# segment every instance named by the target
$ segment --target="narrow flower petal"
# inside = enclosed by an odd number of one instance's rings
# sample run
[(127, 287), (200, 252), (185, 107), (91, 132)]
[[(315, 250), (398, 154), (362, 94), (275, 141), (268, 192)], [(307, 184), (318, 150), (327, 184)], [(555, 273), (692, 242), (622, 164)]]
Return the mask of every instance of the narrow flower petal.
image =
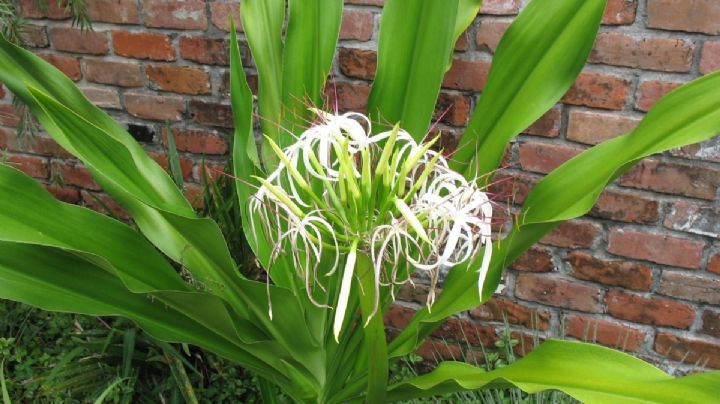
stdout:
[(352, 245), (351, 251), (348, 255), (341, 283), (341, 287), (335, 314), (333, 329), (334, 338), (339, 344), (339, 337), (346, 312), (350, 292), (357, 254), (357, 250), (358, 240), (355, 240)]

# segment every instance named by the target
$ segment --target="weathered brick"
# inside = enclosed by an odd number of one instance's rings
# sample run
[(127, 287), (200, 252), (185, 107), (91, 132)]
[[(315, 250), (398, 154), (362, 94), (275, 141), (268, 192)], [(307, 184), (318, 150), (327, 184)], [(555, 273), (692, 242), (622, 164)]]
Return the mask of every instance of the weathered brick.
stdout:
[(560, 247), (571, 248), (588, 248), (592, 246), (599, 236), (601, 232), (601, 228), (597, 224), (576, 220), (570, 220), (562, 223), (541, 239), (540, 243), (548, 244)]
[(205, 94), (209, 94), (211, 89), (209, 74), (202, 70), (190, 67), (180, 66), (158, 65), (148, 65), (146, 68), (146, 74), (149, 81), (159, 90), (192, 95)]
[(637, 37), (622, 33), (614, 32), (599, 33), (588, 62), (670, 72), (687, 72), (691, 68), (694, 49), (694, 43), (678, 39)]
[(367, 41), (371, 39), (374, 31), (374, 17), (373, 13), (367, 11), (348, 10), (344, 11), (339, 37), (342, 40), (350, 40)]
[[(179, 129), (173, 129), (173, 136), (175, 140), (176, 147), (178, 151), (200, 154), (211, 154), (224, 155), (228, 150), (228, 141), (217, 133), (215, 132), (195, 130)], [(163, 129), (163, 141), (167, 143), (167, 129)]]
[(69, 52), (99, 55), (107, 54), (109, 50), (109, 42), (107, 32), (95, 31), (81, 31), (80, 29), (67, 27), (52, 27), (49, 31), (49, 36), (53, 46), (57, 50)]
[(687, 202), (688, 201), (679, 201), (674, 203), (670, 214), (666, 216), (664, 223), (665, 226), (672, 229), (711, 237), (716, 238), (720, 238), (720, 207), (718, 206), (705, 206)]
[(165, 121), (167, 120), (174, 121), (182, 120), (182, 116), (185, 111), (185, 103), (183, 98), (179, 96), (160, 96), (137, 93), (127, 93), (124, 98), (127, 111), (134, 116), (145, 119)]
[(578, 283), (551, 276), (522, 273), (517, 276), (515, 295), (521, 299), (558, 307), (589, 312), (600, 312), (602, 291), (596, 287)]
[(712, 273), (714, 273), (720, 275), (720, 253), (719, 253), (710, 258), (710, 259), (707, 266), (707, 270)]
[(654, 262), (661, 264), (691, 269), (700, 268), (705, 242), (677, 237), (616, 228), (610, 232), (608, 247), (610, 253), (622, 256)]
[(88, 208), (115, 218), (122, 220), (128, 220), (130, 216), (125, 209), (109, 196), (107, 194), (96, 192), (89, 192), (82, 189), (81, 194), (83, 205)]
[(408, 307), (397, 304), (391, 304), (384, 316), (384, 324), (388, 327), (402, 329), (406, 327), (417, 310)]
[[(396, 298), (402, 301), (424, 305), (426, 304), (430, 289), (429, 285), (417, 282), (411, 283), (405, 283), (396, 294)], [(438, 287), (434, 290), (438, 295), (441, 291)]]
[(579, 315), (565, 315), (565, 335), (573, 337), (583, 341), (596, 343), (626, 351), (636, 352), (641, 349), (646, 336), (646, 334), (640, 330), (611, 321), (598, 319)]
[(0, 104), (0, 126), (15, 127), (19, 124), (20, 118), (15, 107), (12, 105), (4, 104)]
[(450, 125), (459, 126), (465, 125), (469, 117), (471, 106), (471, 102), (469, 98), (465, 96), (445, 93), (441, 93), (438, 98), (434, 113), (433, 119), (437, 120), (441, 116), (443, 117), (441, 121)]
[(232, 110), (229, 105), (220, 104), (195, 100), (191, 100), (189, 106), (189, 113), (194, 122), (203, 125), (230, 128), (234, 126)]
[(619, 183), (624, 186), (698, 198), (710, 200), (714, 200), (720, 183), (720, 169), (698, 166), (690, 164), (671, 163), (654, 160), (643, 160), (620, 178)]
[(628, 97), (630, 89), (630, 81), (620, 77), (599, 73), (583, 72), (578, 77), (574, 84), (562, 99), (562, 103), (573, 105), (580, 105), (595, 108), (614, 110), (622, 109)]
[(658, 288), (658, 292), (665, 295), (677, 298), (714, 305), (720, 305), (720, 280), (711, 278), (698, 276), (691, 274), (676, 272), (664, 271), (661, 278)]
[(70, 11), (65, 8), (62, 3), (51, 1), (46, 2), (47, 7), (45, 9), (37, 0), (20, 0), (16, 2), (21, 7), (22, 15), (25, 17), (35, 19), (42, 19), (47, 18), (53, 20), (63, 20), (71, 17)]
[(612, 190), (605, 190), (601, 195), (595, 205), (588, 214), (595, 217), (616, 221), (645, 224), (656, 223), (659, 219), (659, 201), (639, 195)]
[[(221, 96), (229, 97), (230, 93), (230, 75), (228, 71), (223, 72), (221, 82), (218, 91)], [(258, 76), (255, 74), (246, 74), (246, 78), (249, 86), (253, 95), (258, 95)]]
[(468, 30), (467, 30), (461, 34), (458, 38), (457, 42), (455, 43), (454, 50), (456, 52), (464, 52), (468, 50), (469, 50), (470, 39), (470, 34)]
[(93, 82), (123, 87), (142, 87), (144, 84), (142, 69), (140, 65), (136, 63), (130, 63), (109, 61), (96, 59), (84, 59), (86, 80)]
[(714, 368), (720, 368), (720, 344), (708, 341), (697, 339), (684, 338), (667, 332), (661, 332), (656, 335), (654, 350), (658, 353), (674, 360), (689, 364), (696, 364), (700, 366), (706, 366)]
[(717, 70), (720, 70), (720, 41), (706, 41), (703, 45), (700, 62), (699, 68), (700, 74), (708, 74)]
[(609, 290), (606, 296), (606, 301), (608, 313), (613, 317), (638, 323), (659, 326), (672, 327), (682, 329), (689, 329), (694, 320), (695, 312), (693, 308), (689, 305), (671, 300), (654, 297), (644, 297), (630, 293), (618, 290)]
[(190, 202), (191, 206), (197, 210), (200, 210), (204, 208), (204, 187), (193, 183), (185, 183), (183, 187), (183, 193), (186, 199)]
[(487, 19), (482, 19), (475, 38), (477, 46), (479, 50), (494, 53), (502, 37), (507, 29), (510, 25), (510, 22), (501, 20)]
[(3, 85), (0, 81), (0, 99), (3, 99), (5, 96), (5, 90)]
[(524, 134), (540, 136), (553, 138), (559, 136), (562, 119), (562, 114), (560, 108), (555, 107), (547, 111), (546, 113), (523, 132)]
[(720, 311), (704, 310), (702, 317), (702, 326), (699, 332), (719, 338), (720, 338)]
[(364, 79), (369, 80), (373, 79), (377, 68), (377, 56), (374, 51), (348, 48), (340, 48), (338, 58), (341, 71), (343, 74), (349, 77)]
[(636, 12), (638, 3), (637, 0), (609, 0), (606, 7), (602, 20), (602, 23), (608, 25), (631, 25), (635, 20)]
[(524, 142), (520, 144), (519, 151), (519, 159), (521, 167), (525, 170), (535, 172), (544, 173), (548, 173), (570, 159), (583, 151), (583, 149), (578, 147), (571, 147), (560, 145), (545, 143)]
[(33, 24), (27, 23), (23, 26), (23, 31), (19, 34), (25, 46), (37, 48), (43, 48), (48, 46), (49, 42), (46, 28), (47, 27)]
[(455, 59), (450, 69), (445, 76), (443, 81), (442, 86), (446, 88), (469, 91), (479, 91), (483, 89), (489, 73), (490, 65), (490, 61), (484, 60), (473, 60)]
[(596, 258), (590, 254), (579, 252), (571, 252), (567, 259), (571, 266), (571, 275), (576, 278), (612, 286), (619, 286), (631, 289), (643, 291), (649, 291), (652, 285), (653, 276), (652, 269), (647, 265), (631, 263), (619, 260), (603, 260)]
[(10, 151), (25, 153), (30, 153), (38, 155), (49, 156), (68, 159), (72, 156), (59, 146), (52, 138), (39, 134), (22, 142), (19, 141), (15, 133), (8, 130), (0, 129), (0, 149), (6, 149)]
[(48, 159), (44, 157), (15, 154), (5, 154), (7, 164), (23, 172), (32, 177), (42, 179), (47, 179), (49, 176), (49, 172)]
[(70, 56), (66, 56), (58, 54), (44, 53), (40, 53), (39, 56), (54, 66), (72, 80), (77, 81), (82, 78), (82, 74), (80, 66), (80, 62), (78, 58)]
[(384, 2), (384, 0), (346, 0), (346, 3), (349, 4), (364, 5), (383, 6)]
[(543, 331), (549, 329), (550, 311), (538, 309), (520, 304), (505, 298), (492, 298), (484, 304), (470, 311), (470, 317), (484, 321), (504, 322), (506, 319), (509, 324), (521, 325), (527, 328)]
[(179, 42), (181, 55), (184, 59), (194, 61), (198, 63), (212, 65), (229, 65), (229, 40), (217, 38), (193, 37), (189, 37), (185, 36), (180, 38)]
[(636, 108), (642, 111), (648, 111), (658, 100), (671, 91), (681, 85), (681, 83), (670, 82), (659, 80), (645, 80), (647, 81), (642, 81), (638, 87)]
[(508, 15), (512, 15), (518, 13), (522, 5), (521, 0), (486, 0), (482, 2), (482, 6), (480, 10), (480, 14)]
[(112, 32), (114, 50), (117, 55), (139, 59), (146, 59), (164, 61), (174, 61), (176, 57), (174, 48), (172, 46), (171, 40), (169, 36), (164, 34), (143, 32), (115, 31)]
[(611, 113), (578, 111), (574, 110), (570, 112), (568, 120), (567, 139), (587, 144), (597, 144), (607, 140), (632, 131), (640, 121), (639, 118), (624, 116)]
[(555, 268), (552, 258), (552, 251), (546, 248), (535, 246), (526, 251), (512, 263), (510, 265), (511, 268), (516, 270), (530, 272), (552, 272)]
[(142, 0), (142, 7), (144, 15), (144, 23), (146, 27), (192, 30), (205, 30), (208, 25), (207, 16), (205, 11), (206, 7), (206, 2), (202, 0)]
[(362, 83), (331, 82), (326, 85), (325, 93), (325, 97), (327, 101), (327, 105), (334, 109), (336, 105), (339, 111), (351, 111), (365, 113), (367, 110), (367, 102), (370, 91), (370, 85)]
[[(192, 177), (193, 171), (193, 161), (185, 156), (179, 156), (180, 170), (184, 179), (189, 181)], [(159, 165), (167, 172), (170, 173), (170, 166), (169, 159), (166, 152), (148, 152), (148, 155)]]
[(416, 350), (416, 354), (422, 357), (426, 361), (433, 363), (446, 360), (453, 360), (457, 361), (462, 360), (462, 349), (458, 344), (445, 342), (432, 339), (428, 339)]
[[(492, 200), (509, 204), (520, 204), (524, 202), (530, 190), (536, 182), (535, 179), (523, 174), (515, 174), (511, 175), (497, 175), (489, 187), (489, 192)], [(506, 209), (499, 212), (510, 213)]]
[(64, 185), (73, 185), (85, 189), (98, 191), (102, 188), (93, 179), (87, 168), (81, 163), (74, 161), (53, 161), (52, 168), (53, 176), (59, 176), (62, 178)]
[(720, 34), (720, 27), (717, 23), (720, 18), (720, 4), (715, 0), (648, 0), (647, 5), (647, 23), (648, 27), (670, 30), (675, 30), (693, 32), (699, 32), (712, 35)]
[(445, 340), (450, 340), (467, 343), (475, 346), (480, 345), (487, 346), (491, 346), (498, 338), (497, 334), (493, 326), (480, 326), (470, 321), (456, 318), (449, 318), (439, 327), (431, 335)]
[(77, 204), (81, 201), (80, 192), (79, 190), (73, 187), (60, 186), (54, 185), (45, 185), (46, 189), (57, 199), (63, 202)]
[(96, 22), (102, 22), (122, 24), (139, 24), (139, 20), (138, 5), (136, 0), (95, 0), (87, 2), (87, 11), (91, 21)]
[(113, 109), (121, 109), (121, 106), (118, 92), (114, 89), (90, 87), (83, 87), (81, 89), (86, 97), (95, 105), (102, 108)]
[(714, 162), (720, 162), (720, 137), (715, 137), (702, 142), (684, 146), (670, 150), (671, 155), (697, 160), (702, 160)]
[(210, 4), (211, 22), (219, 29), (228, 32), (230, 31), (230, 17), (232, 16), (237, 32), (242, 32), (242, 25), (240, 19), (240, 3), (236, 1), (232, 2), (226, 2), (212, 1)]

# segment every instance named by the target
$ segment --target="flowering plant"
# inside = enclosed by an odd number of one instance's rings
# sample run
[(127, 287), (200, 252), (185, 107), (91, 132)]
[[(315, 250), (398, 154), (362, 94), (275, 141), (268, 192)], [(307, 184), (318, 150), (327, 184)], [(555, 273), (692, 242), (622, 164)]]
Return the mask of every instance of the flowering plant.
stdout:
[[(585, 401), (710, 402), (720, 394), (717, 371), (676, 379), (633, 357), (595, 345), (549, 340), (519, 362), (491, 372), (463, 363), (445, 362), (429, 374), (388, 385), (388, 364), (413, 351), (445, 318), (483, 303), (497, 289), (503, 268), (561, 222), (586, 213), (608, 183), (646, 155), (713, 137), (720, 127), (720, 74), (711, 74), (677, 89), (658, 103), (632, 133), (607, 141), (570, 160), (542, 180), (528, 196), (515, 224), (504, 239), (491, 241), (492, 204), (483, 189), (500, 161), (507, 142), (553, 106), (576, 78), (590, 50), (605, 6), (605, 0), (532, 0), (512, 24), (497, 49), (486, 87), (456, 153), (449, 160), (431, 149), (434, 139), (424, 143), (443, 76), (448, 68), (454, 43), (478, 13), (480, 0), (386, 0), (383, 13), (376, 76), (369, 102), (369, 117), (306, 109), (305, 104), (322, 105), (321, 93), (334, 55), (343, 5), (341, 0), (244, 0), (242, 24), (259, 76), (258, 107), (263, 138), (259, 152), (254, 133), (254, 100), (246, 80), (234, 31), (231, 40), (231, 98), (235, 122), (233, 158), (237, 195), (247, 240), (270, 279), (264, 284), (240, 275), (216, 222), (198, 217), (175, 184), (118, 123), (91, 104), (68, 78), (37, 57), (0, 39), (0, 80), (29, 106), (48, 133), (65, 149), (84, 162), (103, 189), (128, 211), (136, 228), (77, 206), (59, 203), (29, 177), (8, 166), (0, 165), (0, 194), (13, 197), (0, 198), (0, 296), (51, 310), (129, 317), (159, 340), (195, 344), (235, 361), (302, 402), (381, 402), (513, 384), (529, 392), (556, 388)], [(400, 283), (411, 282), (414, 271), (428, 274), (433, 286), (443, 271), (448, 271), (441, 294), (430, 293), (427, 304), (389, 344), (381, 318)]]

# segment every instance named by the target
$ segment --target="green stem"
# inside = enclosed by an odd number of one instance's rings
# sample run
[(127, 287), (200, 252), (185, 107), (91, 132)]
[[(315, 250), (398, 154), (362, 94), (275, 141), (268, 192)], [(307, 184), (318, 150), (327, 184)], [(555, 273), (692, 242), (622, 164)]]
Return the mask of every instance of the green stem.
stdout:
[(375, 278), (372, 261), (368, 256), (359, 252), (357, 256), (356, 273), (364, 293), (359, 294), (363, 323), (367, 325), (364, 329), (368, 368), (368, 381), (366, 397), (366, 403), (377, 403), (384, 402), (388, 380), (387, 344), (382, 314), (380, 310), (370, 318), (367, 318), (373, 313), (375, 298)]

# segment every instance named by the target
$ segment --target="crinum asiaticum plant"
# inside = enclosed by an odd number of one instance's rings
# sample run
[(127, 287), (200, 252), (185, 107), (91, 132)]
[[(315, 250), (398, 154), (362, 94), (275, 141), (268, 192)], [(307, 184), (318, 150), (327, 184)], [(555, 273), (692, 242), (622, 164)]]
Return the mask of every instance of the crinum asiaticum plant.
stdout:
[[(237, 193), (246, 238), (269, 277), (268, 283), (247, 279), (239, 273), (216, 222), (198, 217), (175, 184), (118, 123), (90, 103), (66, 76), (31, 54), (0, 39), (0, 80), (28, 105), (51, 136), (86, 165), (98, 183), (131, 214), (135, 228), (77, 206), (59, 203), (29, 177), (4, 164), (0, 169), (0, 296), (51, 310), (130, 317), (157, 339), (195, 344), (239, 363), (300, 402), (392, 401), (466, 390), (514, 385), (530, 392), (555, 388), (589, 402), (712, 402), (720, 393), (720, 374), (706, 373), (676, 379), (633, 357), (606, 348), (574, 342), (548, 341), (519, 362), (489, 373), (468, 364), (447, 361), (429, 374), (388, 385), (388, 364), (413, 351), (446, 318), (487, 301), (497, 286), (503, 269), (560, 222), (587, 213), (607, 184), (645, 156), (712, 137), (720, 128), (720, 74), (711, 74), (675, 90), (658, 103), (632, 133), (602, 143), (562, 165), (534, 187), (506, 238), (491, 241), (492, 205), (484, 192), (508, 142), (556, 103), (578, 75), (591, 48), (605, 7), (605, 0), (532, 0), (514, 21), (497, 48), (486, 86), (457, 150), (449, 161), (429, 148), (435, 139), (425, 139), (442, 80), (449, 66), (454, 42), (474, 19), (481, 5), (478, 0), (386, 0), (382, 14), (376, 76), (368, 103), (369, 120), (358, 114), (340, 115), (334, 111), (310, 110), (305, 105), (322, 106), (321, 92), (335, 52), (343, 4), (337, 0), (243, 0), (241, 21), (259, 76), (258, 112), (263, 138), (258, 152), (254, 131), (253, 98), (246, 81), (235, 33), (231, 42), (231, 99), (235, 121), (233, 159)], [(448, 272), (442, 288), (389, 344), (381, 321), (397, 286), (424, 272), (434, 283), (441, 272)]]

